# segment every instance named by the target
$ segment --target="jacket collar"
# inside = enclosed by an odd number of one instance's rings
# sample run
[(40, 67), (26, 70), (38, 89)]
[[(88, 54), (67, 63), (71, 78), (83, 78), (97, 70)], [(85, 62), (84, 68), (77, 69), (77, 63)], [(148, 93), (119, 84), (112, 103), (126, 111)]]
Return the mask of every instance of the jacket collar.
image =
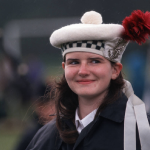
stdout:
[[(109, 105), (101, 112), (99, 116), (116, 122), (121, 123), (124, 119), (126, 106), (127, 100), (128, 100), (126, 96), (122, 93), (122, 95), (113, 103)], [(76, 148), (85, 136), (89, 133), (91, 129), (97, 121), (100, 118), (98, 117), (85, 128), (83, 130), (79, 136), (74, 146), (73, 145), (73, 150), (77, 149)], [(65, 122), (70, 128), (75, 129), (76, 129), (76, 128), (72, 121), (70, 120), (65, 120)]]
[[(103, 110), (102, 111), (99, 116), (113, 121), (120, 123), (124, 120), (126, 107), (126, 102), (127, 104), (128, 99), (123, 92), (122, 95), (113, 103), (109, 105)], [(69, 128), (76, 129), (76, 128), (72, 121), (70, 120), (65, 120), (63, 121), (67, 124)]]
[(126, 104), (128, 99), (127, 98), (123, 92), (122, 95), (113, 103), (107, 106), (100, 114), (101, 117), (114, 121), (120, 123), (124, 120), (125, 114)]

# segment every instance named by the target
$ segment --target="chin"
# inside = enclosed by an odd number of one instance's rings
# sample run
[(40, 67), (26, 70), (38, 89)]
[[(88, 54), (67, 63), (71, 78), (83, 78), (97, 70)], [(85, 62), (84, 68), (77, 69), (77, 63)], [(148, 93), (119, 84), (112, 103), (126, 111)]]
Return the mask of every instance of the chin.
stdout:
[(107, 91), (105, 90), (100, 91), (98, 90), (99, 91), (94, 90), (94, 91), (87, 89), (88, 90), (83, 90), (83, 91), (80, 89), (79, 89), (76, 91), (75, 92), (78, 96), (88, 98), (86, 99), (93, 98), (94, 98), (104, 95), (104, 93)]
[(88, 98), (91, 97), (89, 98), (94, 97), (97, 95), (100, 95), (98, 94), (93, 92), (89, 92), (89, 89), (86, 93), (85, 91), (83, 92), (79, 91), (81, 92), (76, 92), (77, 95), (82, 97), (86, 97)]

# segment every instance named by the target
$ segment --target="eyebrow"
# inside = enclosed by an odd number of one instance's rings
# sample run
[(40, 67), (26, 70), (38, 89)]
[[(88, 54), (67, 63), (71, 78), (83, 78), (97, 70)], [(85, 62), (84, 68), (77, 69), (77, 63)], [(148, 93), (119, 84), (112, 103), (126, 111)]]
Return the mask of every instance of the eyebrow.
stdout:
[(78, 60), (80, 59), (68, 58), (70, 59), (65, 60), (67, 61)]
[(105, 60), (102, 58), (97, 57), (93, 57), (91, 58), (87, 58), (91, 60), (96, 59), (103, 61)]
[[(95, 60), (95, 59), (103, 61), (105, 60), (103, 58), (95, 57), (90, 57), (92, 58), (88, 58), (88, 60)], [(65, 61), (79, 61), (80, 59), (73, 58), (69, 58)]]

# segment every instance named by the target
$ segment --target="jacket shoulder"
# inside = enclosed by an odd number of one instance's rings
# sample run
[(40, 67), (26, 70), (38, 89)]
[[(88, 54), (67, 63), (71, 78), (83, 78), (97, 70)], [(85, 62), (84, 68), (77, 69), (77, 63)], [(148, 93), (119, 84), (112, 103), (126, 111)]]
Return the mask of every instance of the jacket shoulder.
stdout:
[[(50, 150), (48, 149), (54, 150), (58, 149), (57, 147), (61, 145), (61, 139), (60, 139), (58, 131), (56, 127), (56, 121), (55, 119), (51, 121), (45, 125), (40, 129), (38, 131), (28, 146), (26, 150)], [(57, 146), (56, 144), (57, 142)]]
[(40, 128), (33, 139), (36, 140), (37, 140), (42, 137), (43, 138), (45, 138), (51, 134), (52, 136), (57, 130), (56, 126), (55, 123), (56, 125), (56, 120), (53, 120), (49, 122), (41, 128)]

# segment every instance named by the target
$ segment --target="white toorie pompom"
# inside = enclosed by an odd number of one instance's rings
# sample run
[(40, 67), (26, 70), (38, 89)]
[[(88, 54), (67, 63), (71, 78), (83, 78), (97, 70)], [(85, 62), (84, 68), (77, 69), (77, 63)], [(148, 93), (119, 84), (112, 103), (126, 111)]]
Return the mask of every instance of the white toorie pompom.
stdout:
[(102, 22), (102, 18), (101, 14), (98, 13), (94, 11), (88, 11), (90, 12), (86, 12), (81, 18), (81, 22), (84, 24), (101, 24)]

